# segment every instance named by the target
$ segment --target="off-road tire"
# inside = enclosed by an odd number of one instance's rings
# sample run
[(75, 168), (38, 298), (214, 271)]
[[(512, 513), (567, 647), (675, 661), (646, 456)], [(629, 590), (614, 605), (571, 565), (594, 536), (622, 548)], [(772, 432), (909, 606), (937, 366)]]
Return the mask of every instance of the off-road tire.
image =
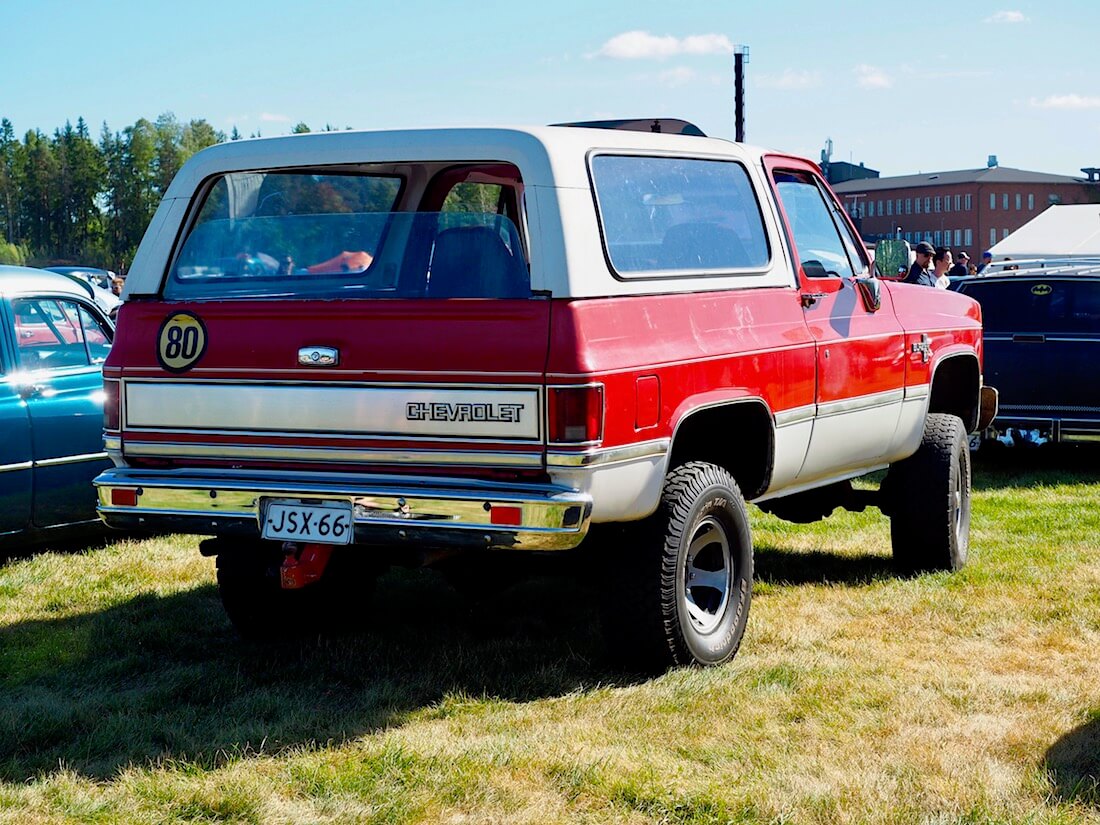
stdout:
[(884, 483), (888, 491), (892, 549), (895, 564), (900, 571), (907, 574), (936, 571), (957, 571), (965, 565), (968, 557), (971, 508), (971, 458), (965, 426), (957, 416), (946, 414), (931, 414), (927, 417), (921, 445), (915, 454), (891, 466)]
[(658, 511), (648, 519), (628, 527), (606, 554), (608, 564), (602, 579), (611, 591), (603, 600), (603, 622), (609, 650), (624, 665), (649, 670), (679, 665), (718, 665), (733, 657), (740, 645), (748, 618), (753, 577), (753, 550), (745, 503), (734, 479), (726, 470), (705, 462), (688, 462), (672, 470), (666, 478)]

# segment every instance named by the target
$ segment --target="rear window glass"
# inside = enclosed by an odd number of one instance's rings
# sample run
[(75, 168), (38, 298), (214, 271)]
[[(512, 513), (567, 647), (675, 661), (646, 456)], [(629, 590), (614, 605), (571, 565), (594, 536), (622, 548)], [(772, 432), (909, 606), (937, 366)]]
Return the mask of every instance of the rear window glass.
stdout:
[(984, 328), (988, 332), (1059, 332), (1092, 333), (1100, 332), (1100, 281), (1087, 279), (1077, 280), (1037, 280), (1028, 278), (1019, 280), (972, 281), (959, 286), (961, 291), (978, 301), (982, 308)]
[(516, 226), (507, 216), (488, 212), (394, 212), (401, 190), (401, 178), (369, 174), (233, 173), (214, 180), (168, 274), (163, 296), (172, 299), (268, 297), (311, 298), (344, 297), (446, 298), (451, 297), (530, 297), (529, 275)]
[(770, 256), (759, 205), (744, 167), (735, 162), (677, 158), (597, 155), (590, 162), (607, 255), (615, 271), (622, 275), (700, 273), (762, 268), (767, 265)]

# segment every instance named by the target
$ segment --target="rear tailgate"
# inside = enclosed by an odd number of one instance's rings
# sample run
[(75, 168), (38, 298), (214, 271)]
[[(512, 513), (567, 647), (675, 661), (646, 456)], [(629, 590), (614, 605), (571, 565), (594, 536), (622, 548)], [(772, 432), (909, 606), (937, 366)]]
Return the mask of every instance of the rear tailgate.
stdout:
[(543, 393), (550, 309), (549, 300), (533, 299), (228, 300), (193, 302), (133, 302), (125, 304), (106, 376), (121, 378), (121, 450), (131, 466), (263, 468), (446, 474), (515, 479), (542, 475), (545, 457)]

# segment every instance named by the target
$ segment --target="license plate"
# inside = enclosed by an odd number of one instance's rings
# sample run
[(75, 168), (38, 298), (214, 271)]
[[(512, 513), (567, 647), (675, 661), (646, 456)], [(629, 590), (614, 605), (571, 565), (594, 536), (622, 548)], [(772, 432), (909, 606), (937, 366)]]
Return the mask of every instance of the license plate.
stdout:
[(350, 544), (353, 536), (353, 515), (351, 502), (335, 501), (302, 502), (291, 500), (270, 500), (265, 508), (261, 534), (264, 539), (332, 544)]

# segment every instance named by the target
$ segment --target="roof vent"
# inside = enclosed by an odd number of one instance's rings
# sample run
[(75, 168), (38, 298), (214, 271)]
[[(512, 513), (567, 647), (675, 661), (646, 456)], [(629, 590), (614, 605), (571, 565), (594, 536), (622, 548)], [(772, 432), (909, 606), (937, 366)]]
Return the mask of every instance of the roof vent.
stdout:
[(998, 160), (996, 155), (989, 155), (987, 159), (987, 168), (996, 168), (998, 165)]
[(1079, 170), (1088, 176), (1088, 182), (1097, 182), (1100, 178), (1100, 168), (1096, 167), (1085, 167)]

